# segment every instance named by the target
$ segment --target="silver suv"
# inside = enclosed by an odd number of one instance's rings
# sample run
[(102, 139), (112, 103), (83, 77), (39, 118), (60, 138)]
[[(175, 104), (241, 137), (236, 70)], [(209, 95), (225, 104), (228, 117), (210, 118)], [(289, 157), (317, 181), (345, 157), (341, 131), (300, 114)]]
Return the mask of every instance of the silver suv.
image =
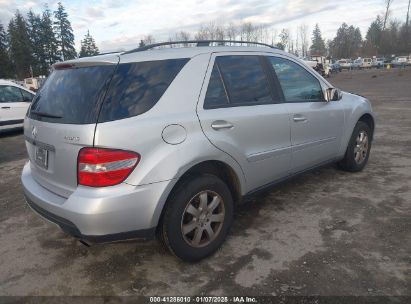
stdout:
[(56, 64), (53, 71), (35, 97), (24, 123), (24, 131), (29, 160), (22, 171), (22, 182), (27, 201), (33, 210), (85, 243), (97, 243), (158, 236), (172, 253), (184, 260), (195, 261), (210, 255), (223, 243), (231, 226), (235, 207), (244, 197), (298, 174), (325, 164), (336, 162), (344, 169), (353, 172), (362, 170), (368, 160), (374, 128), (374, 119), (370, 104), (365, 98), (336, 89), (302, 61), (287, 53), (264, 45), (234, 46), (235, 42), (207, 41), (191, 41), (178, 48), (164, 48), (164, 44), (157, 44), (126, 52), (79, 59)]

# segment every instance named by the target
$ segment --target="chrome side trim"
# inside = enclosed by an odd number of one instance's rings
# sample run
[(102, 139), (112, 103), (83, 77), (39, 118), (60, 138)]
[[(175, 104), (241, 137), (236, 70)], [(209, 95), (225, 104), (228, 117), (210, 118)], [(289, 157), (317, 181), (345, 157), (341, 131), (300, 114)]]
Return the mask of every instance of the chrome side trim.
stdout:
[(326, 143), (334, 141), (338, 138), (334, 137), (330, 137), (328, 138), (322, 139), (315, 141), (304, 143), (297, 145), (293, 145), (292, 148), (293, 152), (302, 150), (308, 148), (312, 147)]
[(285, 148), (280, 148), (272, 150), (261, 152), (255, 153), (248, 156), (247, 159), (248, 162), (254, 162), (263, 160), (274, 157), (278, 157), (282, 155), (290, 153), (290, 151), (291, 147), (283, 147)]

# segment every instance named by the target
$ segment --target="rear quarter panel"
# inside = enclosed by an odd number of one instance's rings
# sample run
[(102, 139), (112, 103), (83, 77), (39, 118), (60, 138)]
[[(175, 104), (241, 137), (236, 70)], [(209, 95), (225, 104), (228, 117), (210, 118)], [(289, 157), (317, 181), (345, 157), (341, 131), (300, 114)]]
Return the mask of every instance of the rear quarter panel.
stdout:
[[(164, 94), (153, 108), (143, 114), (130, 118), (109, 122), (99, 123), (96, 128), (94, 145), (98, 147), (114, 148), (135, 151), (141, 155), (141, 159), (138, 165), (125, 182), (129, 184), (137, 186), (169, 180), (176, 180), (194, 165), (206, 160), (217, 160), (222, 161), (231, 166), (236, 173), (242, 185), (244, 184), (244, 177), (240, 167), (231, 157), (214, 147), (203, 134), (196, 112), (196, 107), (211, 54), (202, 54), (194, 57), (185, 65)], [(186, 136), (185, 140), (178, 144), (169, 144), (164, 141), (162, 135), (164, 128), (170, 125), (178, 125), (185, 129)]]

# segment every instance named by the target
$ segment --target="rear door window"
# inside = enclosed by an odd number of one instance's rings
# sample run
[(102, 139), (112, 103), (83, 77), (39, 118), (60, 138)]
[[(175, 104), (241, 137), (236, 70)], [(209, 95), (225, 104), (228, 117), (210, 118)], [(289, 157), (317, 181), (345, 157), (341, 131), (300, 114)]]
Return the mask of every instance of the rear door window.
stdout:
[(216, 58), (216, 63), (217, 63), (222, 76), (223, 81), (227, 90), (229, 102), (232, 106), (255, 104), (267, 104), (273, 102), (268, 79), (259, 56), (245, 55), (239, 55), (235, 56), (220, 56)]
[[(114, 65), (106, 65), (102, 66), (97, 66), (56, 70), (52, 72), (44, 84), (33, 99), (29, 117), (38, 120), (53, 122), (71, 124), (86, 124), (95, 123), (97, 119), (99, 107), (106, 91), (110, 79), (116, 66)], [(47, 115), (34, 114), (35, 112), (43, 113)]]
[(119, 64), (111, 82), (107, 96), (103, 104), (98, 121), (105, 122), (132, 117), (143, 113), (152, 108), (158, 101), (167, 89), (171, 83), (189, 59), (175, 59), (143, 62)]

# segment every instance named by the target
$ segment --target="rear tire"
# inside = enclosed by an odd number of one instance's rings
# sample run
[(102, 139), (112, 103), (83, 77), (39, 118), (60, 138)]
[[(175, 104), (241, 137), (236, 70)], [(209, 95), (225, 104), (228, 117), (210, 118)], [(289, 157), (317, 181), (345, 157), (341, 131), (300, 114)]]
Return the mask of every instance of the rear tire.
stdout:
[(223, 181), (214, 175), (207, 174), (203, 174), (183, 180), (173, 192), (167, 202), (165, 212), (160, 225), (159, 235), (162, 242), (169, 251), (184, 261), (188, 261), (192, 262), (200, 260), (214, 253), (223, 243), (227, 235), (232, 224), (234, 209), (232, 197), (229, 189)]
[(358, 121), (355, 127), (351, 137), (343, 160), (341, 160), (338, 164), (340, 168), (346, 171), (353, 172), (357, 172), (362, 170), (365, 166), (368, 160), (370, 152), (372, 140), (372, 132), (370, 128), (366, 123), (362, 121)]

